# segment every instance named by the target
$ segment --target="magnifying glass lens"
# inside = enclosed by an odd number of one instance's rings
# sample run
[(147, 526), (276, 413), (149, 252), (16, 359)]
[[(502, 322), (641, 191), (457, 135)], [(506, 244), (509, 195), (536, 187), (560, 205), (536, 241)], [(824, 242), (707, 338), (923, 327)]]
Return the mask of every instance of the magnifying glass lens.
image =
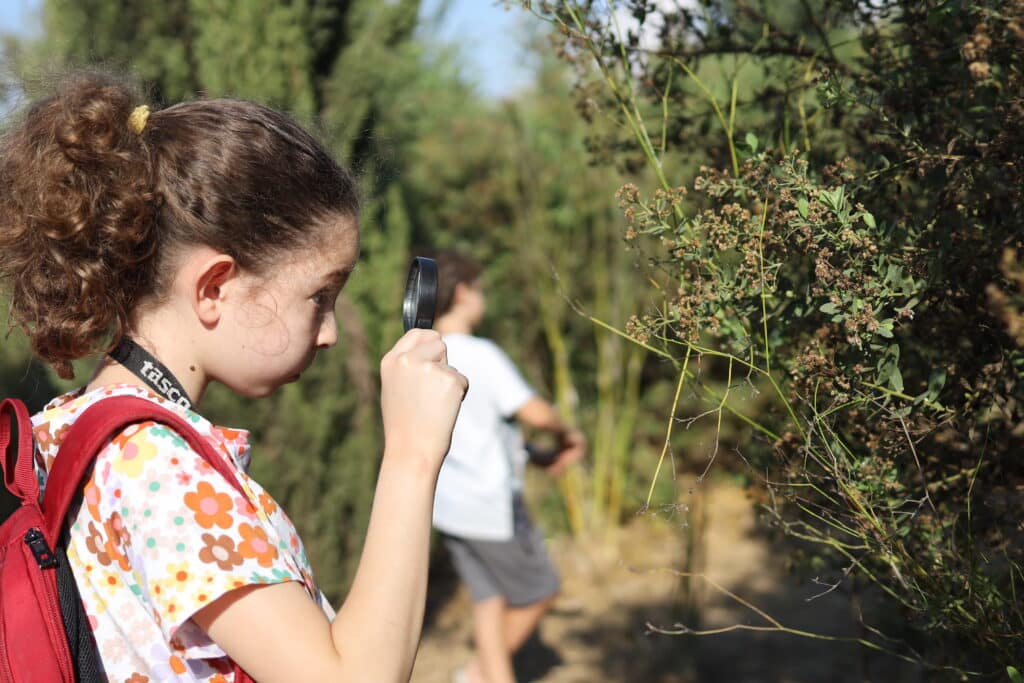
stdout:
[(437, 262), (425, 257), (414, 257), (410, 266), (402, 308), (403, 324), (406, 331), (414, 328), (432, 329), (436, 307), (437, 289)]

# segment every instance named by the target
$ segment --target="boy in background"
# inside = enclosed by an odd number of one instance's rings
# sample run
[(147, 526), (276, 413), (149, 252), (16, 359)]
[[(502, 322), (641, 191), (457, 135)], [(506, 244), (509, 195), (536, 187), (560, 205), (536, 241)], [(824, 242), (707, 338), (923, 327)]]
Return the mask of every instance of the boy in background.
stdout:
[(435, 327), (442, 335), (447, 346), (448, 363), (469, 379), (469, 387), (453, 433), (451, 447), (440, 472), (436, 491), (433, 521), (451, 555), (457, 573), (470, 590), (473, 601), (473, 640), (476, 651), (474, 659), (456, 674), (456, 683), (515, 683), (511, 656), (524, 644), (554, 600), (559, 588), (559, 577), (545, 549), (542, 535), (533, 525), (522, 500), (523, 472), (528, 458), (520, 425), (552, 433), (560, 444), (552, 463), (544, 465), (551, 474), (558, 474), (585, 454), (586, 441), (581, 432), (565, 424), (552, 404), (537, 395), (504, 352), (492, 341), (471, 335), (483, 318), (486, 303), (480, 280), (482, 269), (478, 263), (453, 251), (437, 252), (439, 286)]

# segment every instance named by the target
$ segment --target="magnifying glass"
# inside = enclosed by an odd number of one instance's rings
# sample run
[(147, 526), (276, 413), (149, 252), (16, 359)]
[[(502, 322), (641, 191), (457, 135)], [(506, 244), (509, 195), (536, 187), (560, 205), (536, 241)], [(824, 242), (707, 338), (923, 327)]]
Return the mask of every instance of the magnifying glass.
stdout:
[(436, 307), (438, 276), (437, 263), (432, 259), (424, 257), (414, 257), (410, 267), (403, 302), (403, 322), (405, 331), (415, 328), (426, 329), (432, 329)]

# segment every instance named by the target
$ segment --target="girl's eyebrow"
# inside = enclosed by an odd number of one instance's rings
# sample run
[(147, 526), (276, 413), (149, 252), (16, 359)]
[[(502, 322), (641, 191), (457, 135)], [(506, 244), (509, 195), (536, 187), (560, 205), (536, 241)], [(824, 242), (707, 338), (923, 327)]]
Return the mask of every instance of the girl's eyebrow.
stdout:
[(333, 285), (337, 285), (339, 286), (345, 283), (351, 274), (355, 269), (356, 265), (354, 263), (353, 265), (336, 270), (327, 275), (325, 279), (328, 284)]

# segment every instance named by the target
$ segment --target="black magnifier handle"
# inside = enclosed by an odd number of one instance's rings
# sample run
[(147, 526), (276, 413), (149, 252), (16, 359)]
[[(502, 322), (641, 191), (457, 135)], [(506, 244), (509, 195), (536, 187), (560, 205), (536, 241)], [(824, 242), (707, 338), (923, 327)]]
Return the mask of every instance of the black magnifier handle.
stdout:
[(433, 325), (437, 298), (438, 272), (436, 260), (424, 257), (414, 257), (410, 267), (403, 302), (403, 322), (405, 331), (415, 328), (431, 329)]

